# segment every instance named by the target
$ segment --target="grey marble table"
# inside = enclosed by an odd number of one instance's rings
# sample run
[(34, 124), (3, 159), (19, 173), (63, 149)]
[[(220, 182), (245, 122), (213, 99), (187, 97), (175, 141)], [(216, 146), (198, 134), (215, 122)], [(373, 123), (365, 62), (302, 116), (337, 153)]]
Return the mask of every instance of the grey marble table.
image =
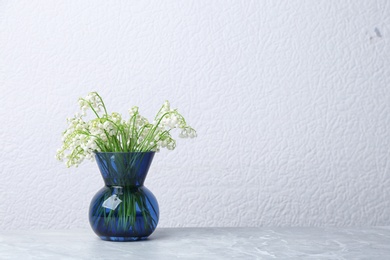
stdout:
[(158, 228), (148, 240), (136, 242), (109, 242), (100, 240), (91, 230), (81, 230), (41, 231), (37, 230), (23, 231), (4, 231), (0, 236), (0, 259), (146, 259), (150, 260), (169, 259), (320, 259), (390, 259), (390, 227), (375, 227), (373, 228), (170, 228)]

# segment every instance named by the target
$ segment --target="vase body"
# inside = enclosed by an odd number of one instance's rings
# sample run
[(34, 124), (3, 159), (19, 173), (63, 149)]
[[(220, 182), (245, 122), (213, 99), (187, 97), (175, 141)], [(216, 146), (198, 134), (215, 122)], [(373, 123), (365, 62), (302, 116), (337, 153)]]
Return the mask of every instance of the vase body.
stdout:
[(95, 153), (95, 158), (104, 181), (105, 185), (92, 199), (89, 210), (89, 222), (94, 232), (103, 240), (118, 241), (132, 241), (145, 239), (152, 234), (158, 224), (159, 216), (159, 209), (157, 201), (155, 197), (143, 184), (154, 156), (154, 152), (104, 152), (100, 153)]

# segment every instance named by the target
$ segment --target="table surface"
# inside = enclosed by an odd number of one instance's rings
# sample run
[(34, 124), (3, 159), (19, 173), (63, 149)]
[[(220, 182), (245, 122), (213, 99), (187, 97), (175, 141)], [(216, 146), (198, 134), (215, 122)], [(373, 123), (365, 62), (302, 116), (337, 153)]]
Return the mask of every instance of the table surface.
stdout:
[(159, 228), (152, 234), (148, 240), (133, 242), (114, 242), (102, 241), (90, 230), (55, 230), (3, 231), (0, 237), (0, 259), (146, 259), (150, 260), (169, 259), (288, 259), (390, 259), (390, 227), (374, 227), (370, 228)]

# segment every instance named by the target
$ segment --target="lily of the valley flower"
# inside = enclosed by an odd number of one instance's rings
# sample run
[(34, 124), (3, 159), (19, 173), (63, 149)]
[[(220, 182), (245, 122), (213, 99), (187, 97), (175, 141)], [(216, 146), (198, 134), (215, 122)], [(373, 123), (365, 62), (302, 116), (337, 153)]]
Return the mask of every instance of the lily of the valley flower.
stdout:
[[(97, 92), (91, 92), (84, 98), (79, 98), (79, 104), (81, 111), (72, 118), (67, 118), (68, 127), (63, 133), (62, 139), (63, 143), (62, 147), (57, 150), (56, 158), (61, 161), (65, 160), (68, 167), (73, 166), (77, 166), (85, 159), (94, 159), (93, 153), (98, 152), (135, 152), (158, 151), (162, 148), (166, 148), (172, 151), (176, 146), (176, 142), (171, 135), (171, 131), (175, 129), (180, 129), (179, 137), (186, 138), (192, 138), (196, 137), (196, 131), (187, 124), (183, 116), (175, 109), (171, 109), (169, 101), (165, 101), (163, 105), (158, 112), (152, 124), (144, 117), (140, 115), (139, 108), (135, 106), (129, 109), (129, 119), (125, 121), (120, 114), (115, 112), (108, 114), (103, 100)], [(87, 112), (91, 111), (96, 118), (90, 120), (86, 120)]]

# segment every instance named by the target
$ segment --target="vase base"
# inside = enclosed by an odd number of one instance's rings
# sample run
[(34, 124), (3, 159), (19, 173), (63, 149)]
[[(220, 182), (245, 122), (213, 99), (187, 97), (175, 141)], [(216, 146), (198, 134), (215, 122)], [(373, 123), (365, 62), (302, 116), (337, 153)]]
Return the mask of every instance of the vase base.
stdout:
[(147, 239), (147, 237), (123, 237), (107, 236), (99, 236), (102, 240), (109, 241), (123, 242), (134, 241), (138, 241)]

